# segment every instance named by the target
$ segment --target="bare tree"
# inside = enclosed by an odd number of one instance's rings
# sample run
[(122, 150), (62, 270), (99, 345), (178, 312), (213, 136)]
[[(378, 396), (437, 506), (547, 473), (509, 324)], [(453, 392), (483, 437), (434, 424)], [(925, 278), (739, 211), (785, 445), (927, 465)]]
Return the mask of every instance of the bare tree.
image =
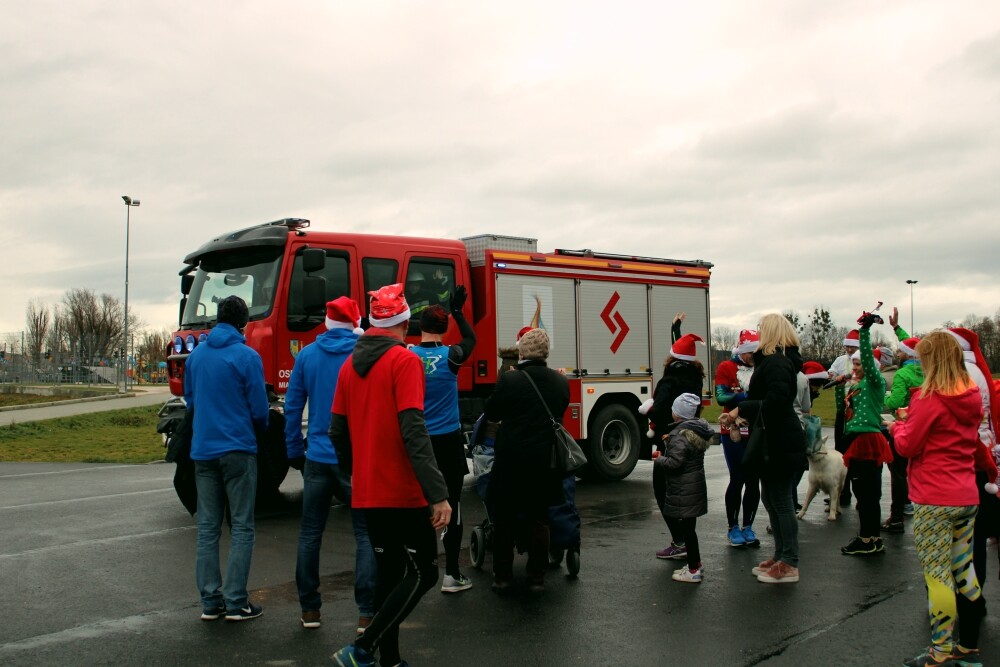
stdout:
[(36, 366), (41, 365), (42, 349), (49, 331), (52, 321), (50, 309), (39, 301), (33, 299), (26, 305), (26, 337), (25, 341), (28, 353)]

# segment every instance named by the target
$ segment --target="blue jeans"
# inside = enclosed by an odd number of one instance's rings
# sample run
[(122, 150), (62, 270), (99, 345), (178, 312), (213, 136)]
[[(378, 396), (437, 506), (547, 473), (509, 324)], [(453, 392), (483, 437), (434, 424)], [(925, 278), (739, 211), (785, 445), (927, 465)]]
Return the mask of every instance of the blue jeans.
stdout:
[(770, 476), (762, 481), (762, 498), (764, 506), (768, 513), (772, 528), (775, 542), (774, 560), (783, 562), (794, 567), (798, 567), (799, 555), (798, 532), (798, 525), (792, 499), (792, 472), (775, 476)]
[[(303, 471), (304, 488), (301, 526), (298, 546), (296, 568), (296, 581), (301, 609), (305, 611), (320, 610), (322, 602), (319, 587), (319, 561), (322, 538), (327, 522), (333, 496), (350, 505), (351, 499), (351, 479), (338, 465), (315, 462), (307, 459)], [(361, 617), (373, 617), (375, 613), (375, 602), (376, 564), (363, 510), (351, 509), (351, 516), (356, 545), (355, 582), (355, 600)]]
[[(196, 553), (196, 580), (204, 610), (218, 609), (224, 603), (229, 612), (244, 608), (248, 605), (247, 583), (255, 538), (254, 510), (257, 481), (257, 459), (255, 454), (240, 451), (228, 453), (217, 459), (204, 461), (194, 460), (197, 492), (197, 521), (198, 533)], [(224, 586), (220, 570), (219, 541), (228, 499), (231, 517), (230, 545)]]

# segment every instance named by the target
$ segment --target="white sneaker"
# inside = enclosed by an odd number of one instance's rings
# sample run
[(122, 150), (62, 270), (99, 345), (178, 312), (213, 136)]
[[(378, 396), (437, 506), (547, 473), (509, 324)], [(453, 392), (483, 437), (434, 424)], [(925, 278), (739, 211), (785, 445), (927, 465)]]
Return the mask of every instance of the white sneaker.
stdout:
[(460, 573), (457, 576), (445, 575), (442, 580), (441, 593), (454, 593), (463, 591), (472, 587), (472, 581)]
[(675, 571), (672, 575), (672, 579), (676, 581), (688, 583), (701, 583), (703, 578), (703, 568), (698, 568), (692, 572), (686, 564), (685, 566), (680, 569)]

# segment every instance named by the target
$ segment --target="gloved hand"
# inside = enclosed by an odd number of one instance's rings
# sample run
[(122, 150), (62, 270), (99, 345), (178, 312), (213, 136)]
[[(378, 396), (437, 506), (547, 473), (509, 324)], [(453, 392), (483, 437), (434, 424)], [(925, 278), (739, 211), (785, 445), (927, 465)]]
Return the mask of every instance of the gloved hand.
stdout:
[(305, 455), (287, 459), (290, 467), (295, 469), (299, 471), (303, 471), (305, 460)]
[(465, 285), (457, 285), (451, 298), (450, 308), (452, 313), (461, 311), (467, 299), (467, 291)]
[(864, 311), (857, 321), (861, 328), (866, 329), (870, 328), (874, 323), (881, 324), (885, 323), (879, 315)]

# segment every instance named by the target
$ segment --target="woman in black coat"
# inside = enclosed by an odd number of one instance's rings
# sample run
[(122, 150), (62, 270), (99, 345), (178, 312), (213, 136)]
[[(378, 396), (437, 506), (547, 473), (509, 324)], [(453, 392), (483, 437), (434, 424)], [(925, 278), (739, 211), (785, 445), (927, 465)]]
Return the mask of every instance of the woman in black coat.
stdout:
[[(550, 469), (554, 436), (549, 413), (560, 421), (569, 404), (569, 386), (566, 377), (546, 366), (550, 342), (544, 329), (532, 329), (518, 340), (519, 361), (517, 370), (500, 375), (495, 391), (484, 406), (487, 421), (500, 423), (494, 450), (495, 454), (486, 500), (492, 511), (494, 591), (503, 592), (509, 586), (512, 576), (513, 554), (519, 527), (526, 525), (526, 532), (530, 531), (527, 570), (530, 588), (534, 591), (542, 590), (544, 573), (548, 566), (549, 542), (548, 508), (565, 502), (561, 476)], [(545, 401), (544, 406), (527, 377), (532, 379)]]
[[(681, 326), (686, 314), (680, 311), (674, 318), (671, 329), (672, 343), (670, 353), (664, 362), (663, 375), (654, 388), (653, 398), (649, 400), (638, 410), (649, 419), (653, 433), (652, 439), (658, 450), (662, 451), (662, 440), (668, 433), (673, 420), (671, 411), (674, 400), (683, 393), (690, 393), (700, 397), (704, 388), (705, 371), (703, 364), (696, 358), (695, 343), (705, 343), (700, 337), (694, 334), (681, 335)], [(696, 415), (701, 415), (701, 405)]]
[(756, 467), (762, 484), (762, 499), (769, 516), (775, 539), (774, 557), (761, 563), (754, 569), (759, 581), (766, 583), (793, 583), (799, 580), (798, 561), (799, 557), (798, 526), (792, 499), (792, 486), (797, 474), (807, 467), (804, 432), (793, 408), (797, 387), (797, 375), (803, 363), (798, 351), (799, 340), (794, 328), (783, 315), (775, 313), (762, 317), (759, 329), (760, 340), (758, 350), (755, 354), (755, 368), (748, 390), (748, 399), (733, 411), (720, 416), (720, 422), (731, 423), (736, 417), (743, 417), (751, 426), (751, 438), (759, 414), (764, 431), (764, 442), (767, 460), (758, 459)]

